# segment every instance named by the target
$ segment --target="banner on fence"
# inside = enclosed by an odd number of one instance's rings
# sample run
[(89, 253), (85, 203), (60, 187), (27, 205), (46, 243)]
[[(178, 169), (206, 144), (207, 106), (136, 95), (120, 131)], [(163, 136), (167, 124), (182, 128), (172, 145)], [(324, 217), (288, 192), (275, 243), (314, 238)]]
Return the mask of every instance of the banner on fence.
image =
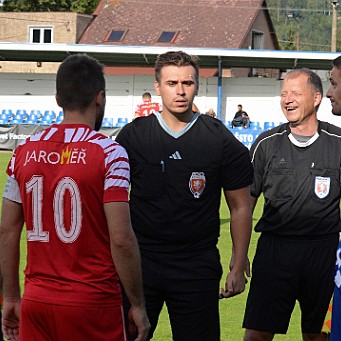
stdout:
[[(46, 128), (46, 126), (26, 125), (21, 124), (19, 125), (0, 125), (0, 150), (13, 150), (21, 143), (27, 138), (36, 133)], [(115, 139), (117, 135), (121, 128), (101, 128), (100, 132), (109, 137)]]

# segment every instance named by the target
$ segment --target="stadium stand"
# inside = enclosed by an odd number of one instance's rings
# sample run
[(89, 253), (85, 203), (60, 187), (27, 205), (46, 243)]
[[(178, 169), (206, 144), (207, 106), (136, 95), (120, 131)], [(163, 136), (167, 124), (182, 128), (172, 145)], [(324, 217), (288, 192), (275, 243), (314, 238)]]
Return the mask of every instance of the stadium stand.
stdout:
[(24, 124), (26, 121), (28, 117), (26, 110), (18, 109), (10, 122), (12, 124)]
[(26, 122), (24, 123), (29, 124), (35, 125), (39, 124), (42, 115), (40, 110), (31, 110), (30, 114), (29, 114)]
[(39, 122), (40, 125), (50, 125), (55, 122), (56, 118), (56, 115), (54, 111), (46, 110), (45, 110), (43, 115), (42, 116), (40, 121)]
[(0, 116), (0, 124), (10, 124), (10, 120), (11, 121), (13, 117), (13, 113), (11, 109), (3, 109)]
[(274, 122), (264, 122), (264, 128), (262, 129), (267, 130), (274, 128), (276, 126)]
[(105, 117), (104, 116), (102, 123), (102, 127), (108, 127), (112, 128), (113, 126), (113, 118)]
[(126, 124), (128, 123), (128, 118), (118, 118), (117, 123), (116, 122), (115, 127), (122, 127)]

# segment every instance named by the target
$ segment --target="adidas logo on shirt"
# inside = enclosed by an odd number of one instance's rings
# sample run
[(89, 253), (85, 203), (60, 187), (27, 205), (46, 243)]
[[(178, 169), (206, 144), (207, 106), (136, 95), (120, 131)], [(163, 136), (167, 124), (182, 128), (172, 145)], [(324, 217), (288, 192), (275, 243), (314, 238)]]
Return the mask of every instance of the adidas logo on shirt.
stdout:
[(171, 159), (178, 160), (182, 159), (181, 155), (180, 155), (179, 151), (177, 151), (168, 157)]

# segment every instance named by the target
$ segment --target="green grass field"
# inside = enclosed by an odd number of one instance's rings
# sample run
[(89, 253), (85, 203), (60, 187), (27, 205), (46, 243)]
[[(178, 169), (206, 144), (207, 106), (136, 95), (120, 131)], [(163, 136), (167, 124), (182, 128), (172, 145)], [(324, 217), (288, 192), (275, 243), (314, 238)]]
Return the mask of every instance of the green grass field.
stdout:
[[(243, 339), (244, 331), (241, 326), (242, 322), (247, 295), (248, 285), (246, 291), (242, 294), (229, 299), (220, 300), (221, 332), (221, 341), (238, 341)], [(230, 256), (231, 248), (231, 240), (229, 232), (229, 213), (225, 203), (222, 200), (221, 213), (221, 235), (219, 243), (219, 248), (221, 255), (221, 259), (224, 270), (221, 286), (223, 286), (226, 278)], [(289, 341), (296, 341), (301, 340), (300, 323), (300, 313), (297, 305), (296, 305), (287, 335), (277, 335), (274, 340)], [(172, 340), (168, 316), (166, 308), (164, 306), (153, 340), (158, 341), (170, 341)], [(3, 192), (7, 176), (5, 172), (6, 167), (11, 155), (9, 152), (0, 152), (0, 192)], [(252, 261), (257, 243), (258, 234), (253, 233), (250, 245), (249, 255), (250, 261)], [(22, 272), (25, 262), (25, 257), (26, 251), (24, 239), (22, 237), (21, 279), (23, 279)], [(255, 210), (254, 223), (257, 221), (261, 213), (262, 203), (260, 200)]]

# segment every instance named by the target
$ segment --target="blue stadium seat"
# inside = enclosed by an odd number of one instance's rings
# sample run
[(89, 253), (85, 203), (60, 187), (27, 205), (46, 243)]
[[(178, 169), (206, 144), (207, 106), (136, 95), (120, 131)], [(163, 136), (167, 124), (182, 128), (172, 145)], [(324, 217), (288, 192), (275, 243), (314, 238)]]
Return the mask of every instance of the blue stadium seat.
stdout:
[(118, 118), (117, 123), (116, 122), (115, 127), (122, 127), (128, 123), (128, 118)]
[(62, 122), (64, 118), (64, 116), (60, 115), (59, 114), (56, 118), (56, 119), (54, 123), (58, 124)]
[(0, 116), (0, 124), (10, 124), (10, 120), (11, 121), (13, 117), (13, 113), (11, 109), (3, 109)]
[(64, 114), (62, 110), (61, 110), (56, 116), (55, 122), (53, 122), (57, 124), (61, 123), (64, 118)]
[(52, 116), (43, 116), (39, 122), (37, 122), (41, 125), (51, 125), (53, 123), (54, 119)]
[(102, 123), (102, 127), (111, 127), (109, 128), (113, 127), (113, 118), (105, 117), (104, 116)]
[(42, 117), (40, 110), (31, 110), (30, 114), (29, 114), (26, 122), (24, 123), (29, 124), (30, 124), (34, 125), (39, 124), (40, 119), (41, 121), (41, 115)]
[(250, 128), (254, 129), (253, 128), (261, 129), (261, 126), (259, 122), (257, 122), (251, 121), (250, 124)]
[(43, 116), (42, 114), (42, 118), (46, 117), (50, 119), (52, 118), (52, 120), (55, 120), (56, 116), (55, 112), (52, 110), (45, 110)]
[(56, 119), (56, 115), (54, 111), (49, 110), (45, 110), (43, 115), (41, 116), (41, 120), (39, 122), (40, 125), (51, 125)]
[(264, 130), (268, 130), (273, 128), (275, 127), (275, 123), (273, 122), (264, 122)]
[(13, 124), (22, 124), (26, 121), (28, 116), (26, 110), (18, 109), (12, 119), (10, 123)]

